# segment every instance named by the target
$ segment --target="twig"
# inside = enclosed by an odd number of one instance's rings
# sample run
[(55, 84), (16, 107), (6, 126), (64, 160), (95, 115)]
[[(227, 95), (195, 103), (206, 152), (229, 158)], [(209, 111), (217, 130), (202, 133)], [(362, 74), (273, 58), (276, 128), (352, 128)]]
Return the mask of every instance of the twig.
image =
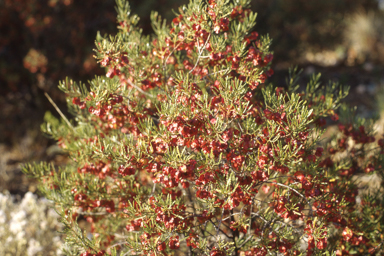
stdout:
[(48, 94), (48, 93), (45, 92), (44, 94), (56, 110), (59, 114), (64, 120), (73, 131), (74, 129), (70, 122), (69, 121), (61, 111), (52, 99)]
[(124, 242), (120, 242), (112, 245), (107, 248), (110, 249), (114, 247), (118, 247), (117, 246), (128, 244), (127, 243), (125, 240)]
[[(237, 242), (239, 242), (239, 230), (237, 229), (232, 232), (232, 239), (235, 246), (235, 255), (238, 256), (239, 256), (239, 251), (240, 247), (238, 246)], [(235, 219), (233, 213), (233, 209), (229, 212), (231, 212), (231, 221), (235, 222)]]
[(166, 66), (166, 65), (169, 58), (179, 46), (182, 42), (179, 42), (173, 49), (169, 54), (163, 63), (163, 74), (164, 72), (163, 80), (164, 85), (167, 77)]
[[(219, 228), (219, 231), (224, 234), (227, 238), (231, 239), (233, 237), (228, 236), (224, 231)], [(211, 220), (207, 220), (210, 222), (211, 222), (214, 227), (217, 228), (217, 224), (216, 226), (215, 223)], [(214, 235), (210, 233), (209, 233), (206, 229), (205, 232), (206, 232), (212, 236)]]
[(286, 185), (280, 183), (274, 182), (268, 182), (266, 183), (270, 183), (278, 185), (289, 189), (290, 190), (294, 191), (296, 193), (300, 196), (306, 201), (310, 208), (311, 216), (313, 216), (313, 213), (312, 206), (306, 197), (296, 190)]
[(249, 236), (248, 237), (239, 247), (240, 248), (242, 248), (248, 241), (254, 237), (254, 236), (251, 235)]
[(130, 254), (133, 250), (132, 249), (130, 250), (123, 255), (121, 256), (125, 256)]
[(201, 78), (203, 79), (207, 78), (206, 77), (221, 73), (226, 72), (230, 71), (228, 70), (230, 69), (225, 69), (211, 73), (208, 74)]
[(75, 213), (78, 213), (76, 214), (83, 215), (95, 216), (100, 215), (108, 215), (109, 213), (105, 211), (106, 212), (85, 212), (79, 211)]
[(224, 221), (230, 219), (232, 216), (233, 215), (238, 215), (242, 213), (239, 212), (237, 213), (233, 213), (231, 216), (229, 216), (221, 220)]
[(143, 94), (153, 98), (154, 98), (156, 97), (152, 95), (148, 93), (147, 93), (140, 88), (139, 87), (128, 80), (127, 81), (130, 85), (134, 87)]
[(201, 49), (199, 49), (199, 55), (194, 67), (188, 72), (191, 73), (197, 66), (201, 57), (202, 52), (206, 46), (210, 38), (211, 34), (209, 34), (205, 43)]
[(222, 210), (221, 217), (217, 226), (216, 229), (217, 234), (215, 235), (218, 235), (222, 221), (223, 221), (224, 207)]
[(154, 183), (151, 195), (151, 197), (154, 195), (156, 187), (156, 183)]
[(373, 248), (373, 249), (372, 253), (365, 254), (365, 256), (369, 255), (373, 255), (371, 254), (375, 252), (379, 249), (380, 249), (384, 242), (383, 240), (380, 244)]

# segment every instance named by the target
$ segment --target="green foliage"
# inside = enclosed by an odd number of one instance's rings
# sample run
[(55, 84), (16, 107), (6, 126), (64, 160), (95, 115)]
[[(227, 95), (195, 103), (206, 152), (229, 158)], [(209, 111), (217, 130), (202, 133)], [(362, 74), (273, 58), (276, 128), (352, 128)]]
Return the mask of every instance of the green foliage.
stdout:
[[(326, 121), (338, 121), (337, 110), (349, 91), (335, 83), (322, 87), (319, 75), (313, 76), (304, 91), (300, 93), (295, 69), (290, 73), (286, 89), (266, 84), (266, 80), (273, 72), (270, 67), (272, 56), (270, 38), (250, 31), (255, 23), (256, 15), (249, 8), (250, 1), (193, 1), (179, 9), (177, 17), (167, 26), (156, 12), (151, 15), (155, 35), (143, 36), (137, 25), (137, 16), (131, 16), (128, 2), (120, 0), (117, 3), (119, 31), (115, 36), (96, 37), (96, 59), (106, 70), (106, 76), (97, 76), (91, 81), (89, 90), (82, 84), (67, 80), (59, 85), (66, 94), (68, 107), (74, 116), (73, 122), (59, 120), (47, 113), (43, 131), (58, 141), (59, 145), (70, 156), (71, 162), (66, 167), (57, 169), (47, 164), (34, 164), (25, 167), (25, 172), (44, 181), (40, 189), (46, 197), (53, 200), (65, 226), (67, 255), (133, 254), (138, 255), (273, 255), (277, 253), (296, 255), (303, 253), (319, 255), (324, 253), (341, 255), (342, 251), (380, 252), (383, 239), (378, 233), (371, 234), (372, 226), (360, 224), (364, 211), (372, 212), (371, 204), (383, 205), (377, 197), (367, 197), (368, 202), (358, 203), (358, 185), (353, 179), (357, 174), (370, 173), (382, 175), (383, 139), (375, 147), (372, 127), (353, 119), (339, 125), (339, 132), (329, 141), (320, 143)], [(77, 224), (78, 216), (84, 216), (91, 226), (90, 237)]]

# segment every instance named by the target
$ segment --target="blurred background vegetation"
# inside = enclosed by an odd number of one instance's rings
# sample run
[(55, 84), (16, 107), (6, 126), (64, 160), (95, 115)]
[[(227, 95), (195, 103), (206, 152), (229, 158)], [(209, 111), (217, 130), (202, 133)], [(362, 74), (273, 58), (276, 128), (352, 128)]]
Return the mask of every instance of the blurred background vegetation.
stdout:
[[(65, 161), (65, 156), (55, 149), (54, 143), (41, 135), (39, 127), (43, 120), (44, 113), (49, 110), (56, 115), (56, 112), (44, 96), (44, 92), (48, 93), (64, 112), (65, 108), (65, 95), (57, 89), (58, 82), (67, 76), (73, 79), (86, 81), (105, 72), (93, 59), (94, 40), (97, 32), (114, 34), (116, 31), (115, 4), (114, 0), (0, 0), (0, 169), (0, 192), (10, 191), (11, 194), (23, 196), (28, 191), (36, 192), (36, 188), (33, 182), (22, 175), (20, 165), (28, 161), (53, 160), (57, 165)], [(252, 9), (258, 13), (256, 30), (261, 34), (269, 34), (273, 39), (274, 60), (273, 65), (276, 73), (271, 80), (278, 85), (283, 85), (289, 68), (297, 65), (303, 69), (303, 80), (314, 72), (323, 72), (323, 80), (337, 80), (352, 87), (349, 103), (361, 106), (364, 115), (371, 116), (378, 111), (376, 102), (371, 100), (376, 95), (384, 81), (384, 0), (253, 0)], [(170, 22), (174, 16), (173, 10), (177, 10), (180, 5), (187, 3), (187, 0), (130, 0), (132, 11), (141, 17), (140, 24), (145, 34), (150, 34), (152, 30), (149, 18), (151, 10), (156, 10)]]

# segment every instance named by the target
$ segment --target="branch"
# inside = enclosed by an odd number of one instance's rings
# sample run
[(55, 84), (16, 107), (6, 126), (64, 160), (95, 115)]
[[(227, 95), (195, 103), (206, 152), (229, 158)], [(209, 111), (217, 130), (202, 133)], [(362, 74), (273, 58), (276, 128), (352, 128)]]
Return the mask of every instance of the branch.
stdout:
[(222, 221), (223, 221), (224, 207), (222, 210), (221, 217), (217, 226), (216, 229), (217, 234), (215, 235), (218, 235)]
[(201, 57), (202, 52), (206, 46), (206, 45), (208, 42), (210, 38), (211, 34), (209, 34), (205, 43), (202, 48), (199, 49), (199, 55), (194, 67), (188, 72), (191, 73), (197, 66)]
[(153, 98), (154, 98), (156, 97), (152, 95), (148, 93), (147, 93), (139, 87), (128, 80), (127, 81), (128, 83), (135, 88), (140, 92), (143, 94)]
[(312, 207), (310, 203), (306, 197), (296, 190), (286, 185), (280, 183), (274, 182), (267, 182), (265, 183), (270, 183), (278, 185), (283, 187), (288, 188), (288, 189), (293, 191), (303, 198), (307, 203), (309, 205), (311, 214), (310, 216), (313, 216), (313, 212)]
[(56, 110), (59, 114), (64, 120), (73, 131), (74, 129), (70, 122), (69, 121), (61, 111), (52, 99), (48, 94), (48, 93), (45, 92), (44, 94)]

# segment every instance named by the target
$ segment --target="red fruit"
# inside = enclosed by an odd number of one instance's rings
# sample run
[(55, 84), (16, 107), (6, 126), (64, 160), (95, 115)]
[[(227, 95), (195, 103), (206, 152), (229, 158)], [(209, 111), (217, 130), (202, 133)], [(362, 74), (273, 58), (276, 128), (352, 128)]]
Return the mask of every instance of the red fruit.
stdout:
[(165, 242), (163, 242), (157, 246), (157, 250), (160, 251), (162, 251), (166, 249), (166, 245)]
[(95, 255), (89, 252), (85, 252), (81, 254), (79, 255), (81, 256), (95, 256)]
[(175, 250), (175, 249), (179, 249), (180, 245), (179, 240), (179, 236), (174, 236), (170, 238), (169, 241), (169, 248)]
[(133, 175), (137, 172), (136, 171), (133, 167), (125, 167), (122, 165), (121, 165), (118, 170), (118, 171), (122, 176)]
[(101, 256), (105, 255), (105, 251), (103, 250), (101, 251), (100, 251), (95, 255), (97, 256)]
[(345, 227), (342, 233), (343, 239), (345, 241), (349, 241), (352, 237), (353, 236), (353, 232), (349, 227)]

